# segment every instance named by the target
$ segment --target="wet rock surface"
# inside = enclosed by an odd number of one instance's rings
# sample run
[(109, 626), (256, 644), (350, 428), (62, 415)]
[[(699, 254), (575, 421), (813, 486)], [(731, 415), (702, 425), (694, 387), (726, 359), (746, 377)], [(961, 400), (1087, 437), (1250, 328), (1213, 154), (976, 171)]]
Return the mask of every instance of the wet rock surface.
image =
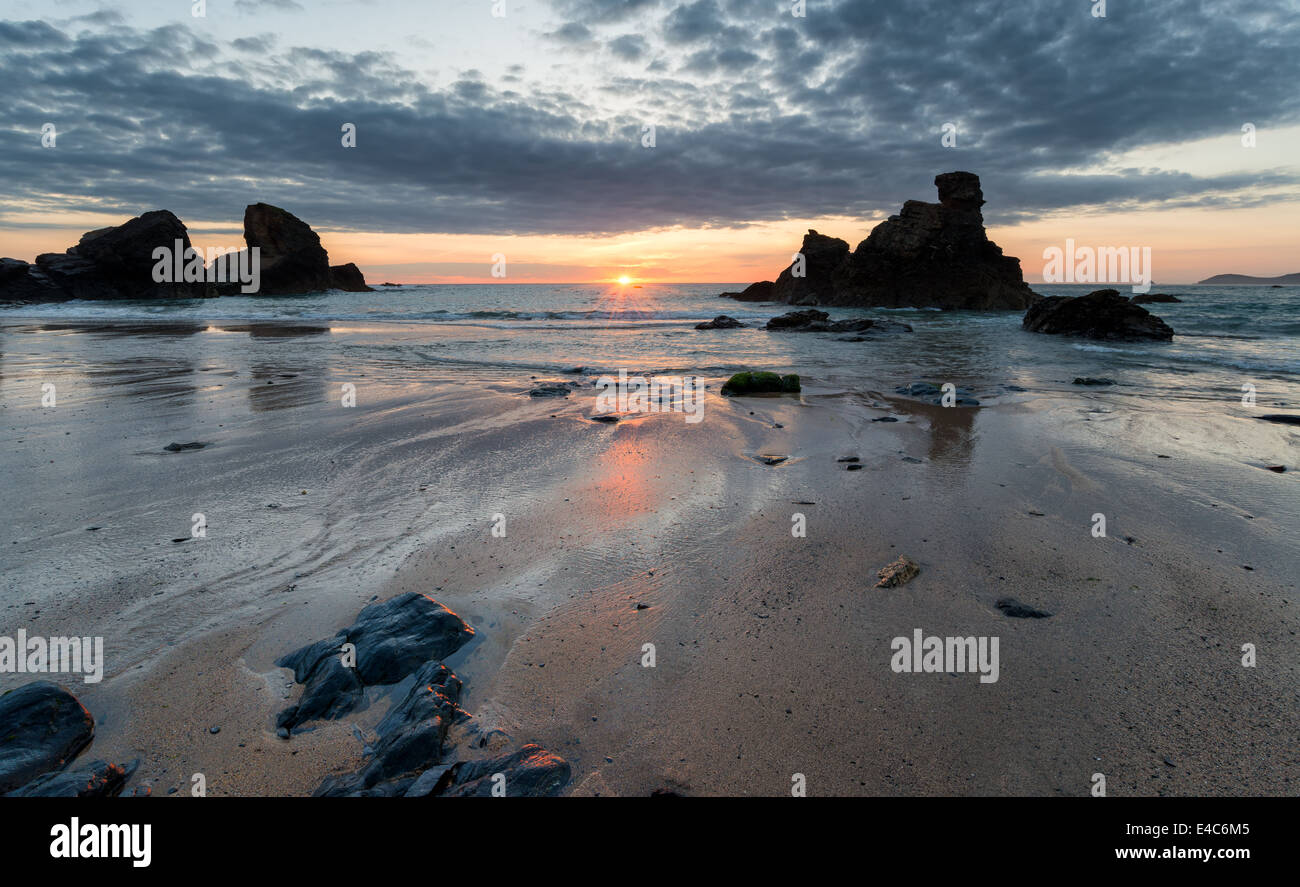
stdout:
[(1139, 340), (1171, 340), (1175, 331), (1157, 317), (1122, 295), (1115, 289), (1101, 289), (1080, 297), (1053, 296), (1045, 298), (1028, 309), (1022, 322), (1024, 329), (1034, 332), (1058, 335), (1067, 335), (1102, 340), (1134, 341)]
[(92, 741), (95, 721), (73, 694), (63, 687), (48, 681), (36, 681), (0, 696), (0, 794), (5, 794), (26, 785), (39, 776), (61, 769)]
[(719, 315), (712, 320), (695, 325), (695, 330), (724, 329), (740, 328), (746, 325), (740, 321), (727, 315)]
[(8, 793), (6, 797), (114, 797), (120, 794), (126, 782), (139, 766), (138, 759), (126, 765), (119, 765), (96, 759), (85, 767), (42, 775), (21, 788)]
[[(455, 652), (475, 634), (460, 617), (425, 595), (410, 592), (362, 609), (355, 623), (331, 638), (306, 646), (279, 659), (276, 664), (293, 670), (295, 681), (305, 685), (299, 702), (279, 713), (275, 726), (291, 730), (312, 719), (335, 719), (357, 708), (364, 701), (364, 687), (396, 683), (429, 660), (439, 661)], [(344, 663), (345, 643), (355, 646), (355, 668)]]

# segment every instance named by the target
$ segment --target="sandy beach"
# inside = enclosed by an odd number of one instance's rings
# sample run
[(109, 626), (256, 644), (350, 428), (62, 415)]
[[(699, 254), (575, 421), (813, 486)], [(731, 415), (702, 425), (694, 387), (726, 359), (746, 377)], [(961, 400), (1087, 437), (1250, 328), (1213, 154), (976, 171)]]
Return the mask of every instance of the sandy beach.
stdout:
[[(5, 365), (3, 423), (13, 500), (0, 539), (8, 550), (1, 633), (103, 635), (108, 650), (102, 683), (65, 682), (96, 717), (95, 757), (142, 761), (132, 783), (184, 795), (201, 772), (210, 795), (309, 795), (326, 776), (356, 770), (375, 724), (410, 683), (368, 690), (365, 710), (280, 740), (274, 718), (300, 691), (275, 659), (350, 622), (365, 603), (416, 590), (451, 608), (475, 629), (475, 639), (445, 661), (466, 683), (461, 703), (482, 725), (546, 747), (571, 764), (571, 795), (787, 795), (801, 773), (809, 795), (1087, 795), (1100, 772), (1111, 795), (1294, 795), (1299, 753), (1296, 473), (1262, 471), (1262, 464), (1296, 465), (1296, 433), (1229, 402), (1208, 407), (1105, 388), (1035, 385), (966, 409), (938, 407), (867, 382), (855, 390), (813, 379), (799, 395), (723, 398), (712, 375), (700, 424), (677, 413), (626, 415), (616, 425), (592, 422), (591, 370), (569, 398), (529, 398), (542, 373), (395, 369), (375, 377), (338, 361), (355, 329), (313, 333), (269, 324), (256, 329), (6, 331), (9, 355), (37, 338), (56, 377), (61, 340), (115, 350), (116, 374), (59, 375), (65, 398), (54, 412), (26, 408), (39, 367)], [(1000, 639), (999, 678), (891, 670), (891, 639), (923, 634)], [(900, 588), (874, 588), (878, 569), (905, 554), (921, 572)], [(1051, 616), (1009, 619), (995, 604), (1008, 596)], [(169, 372), (162, 341), (189, 352), (192, 365)], [(336, 390), (350, 378), (360, 383), (357, 407), (339, 408)], [(185, 541), (195, 512), (205, 513), (209, 534)], [(169, 454), (162, 445), (193, 440), (205, 448)], [(328, 339), (345, 344), (312, 350), (286, 346)], [(1254, 644), (1259, 662), (1243, 668), (1243, 644)], [(1106, 536), (1093, 535), (1096, 513), (1106, 515)]]

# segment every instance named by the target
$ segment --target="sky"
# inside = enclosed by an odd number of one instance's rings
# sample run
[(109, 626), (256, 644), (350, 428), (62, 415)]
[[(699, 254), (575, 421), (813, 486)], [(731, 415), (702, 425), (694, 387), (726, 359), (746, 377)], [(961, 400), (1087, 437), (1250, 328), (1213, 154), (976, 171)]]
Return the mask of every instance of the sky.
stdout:
[[(0, 254), (27, 260), (69, 247), (85, 232), (161, 207), (180, 215), (198, 246), (239, 247), (243, 206), (260, 200), (284, 207), (317, 229), (334, 262), (356, 261), (371, 282), (490, 282), (494, 255), (506, 256), (507, 282), (663, 281), (740, 282), (775, 278), (810, 227), (856, 244), (908, 199), (935, 200), (934, 175), (960, 169), (981, 175), (990, 237), (1021, 261), (1028, 282), (1041, 281), (1044, 248), (1065, 245), (1151, 247), (1156, 283), (1187, 283), (1218, 273), (1281, 274), (1300, 270), (1300, 0), (1107, 0), (1040, 0), (336, 0), (158, 0), (108, 4), (91, 0), (0, 1)], [(356, 127), (356, 147), (341, 144), (346, 123)], [(54, 125), (55, 145), (41, 143), (45, 125)]]

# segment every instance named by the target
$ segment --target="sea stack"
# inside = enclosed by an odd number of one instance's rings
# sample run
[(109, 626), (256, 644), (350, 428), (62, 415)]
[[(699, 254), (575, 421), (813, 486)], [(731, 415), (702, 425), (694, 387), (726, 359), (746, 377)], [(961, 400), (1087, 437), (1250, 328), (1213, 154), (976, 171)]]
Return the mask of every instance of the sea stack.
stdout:
[(1001, 249), (986, 236), (981, 209), (984, 200), (978, 175), (957, 171), (936, 176), (939, 203), (908, 200), (898, 214), (879, 224), (851, 253), (847, 242), (810, 230), (805, 237), (798, 258), (778, 276), (771, 290), (771, 300), (790, 304), (848, 307), (930, 307), (951, 310), (1024, 310), (1040, 298), (1024, 282), (1018, 258), (1004, 256)]

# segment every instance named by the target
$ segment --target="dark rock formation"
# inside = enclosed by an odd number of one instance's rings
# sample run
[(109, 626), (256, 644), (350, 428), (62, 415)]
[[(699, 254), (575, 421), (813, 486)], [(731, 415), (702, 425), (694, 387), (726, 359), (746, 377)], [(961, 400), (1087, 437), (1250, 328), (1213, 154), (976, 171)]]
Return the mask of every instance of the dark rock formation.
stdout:
[(797, 259), (774, 281), (771, 299), (798, 305), (906, 307), (936, 307), (945, 309), (1004, 310), (1026, 309), (1039, 298), (1024, 282), (1018, 259), (1002, 255), (1002, 250), (986, 237), (981, 210), (984, 201), (978, 176), (967, 172), (950, 172), (935, 177), (940, 203), (906, 201), (900, 213), (879, 224), (850, 254), (847, 242), (810, 230), (802, 244), (803, 269)]
[(712, 320), (695, 325), (695, 330), (726, 329), (745, 327), (745, 324), (733, 318), (726, 315), (719, 315)]
[(373, 288), (368, 286), (360, 269), (353, 263), (347, 263), (342, 265), (330, 266), (330, 288), (351, 292), (374, 292)]
[(863, 332), (869, 330), (873, 332), (912, 332), (912, 326), (892, 321), (867, 319), (850, 319), (831, 321), (827, 313), (814, 309), (806, 309), (787, 313), (769, 320), (764, 329), (768, 330), (794, 332)]
[(721, 388), (721, 393), (725, 395), (742, 395), (762, 393), (792, 393), (801, 391), (799, 375), (793, 374), (782, 376), (773, 372), (742, 372), (733, 375)]
[(738, 301), (774, 301), (773, 291), (774, 283), (770, 281), (761, 281), (750, 285), (743, 291), (739, 293), (729, 292), (720, 294), (719, 298), (732, 298)]
[[(240, 293), (238, 253), (221, 256), (204, 270), (203, 280), (188, 282), (173, 275), (172, 283), (154, 281), (154, 250), (162, 246), (174, 253), (179, 240), (183, 259), (190, 257), (191, 244), (185, 225), (168, 210), (155, 210), (117, 226), (88, 232), (64, 254), (42, 254), (33, 265), (12, 258), (0, 259), (0, 301), (64, 301), (74, 299), (164, 299), (208, 297)], [(327, 254), (311, 227), (283, 209), (259, 202), (245, 208), (244, 235), (247, 246), (260, 248), (259, 294), (294, 294), (335, 288), (350, 291), (371, 291), (354, 263), (330, 266)]]
[(1158, 293), (1142, 294), (1131, 296), (1129, 300), (1136, 304), (1161, 303), (1179, 303), (1183, 301), (1175, 296), (1170, 294)]
[(549, 797), (558, 795), (569, 782), (571, 771), (569, 764), (561, 758), (536, 744), (526, 744), (515, 752), (490, 759), (456, 764), (448, 772), (450, 785), (441, 795), (448, 797), (490, 797), (495, 783), (493, 777), (499, 773), (504, 777), (502, 784), (506, 797)]
[(82, 768), (42, 775), (21, 788), (8, 793), (6, 797), (115, 797), (121, 792), (126, 782), (138, 767), (140, 761), (136, 760), (124, 766), (97, 760)]
[(527, 744), (513, 752), (476, 760), (471, 756), (500, 751), (511, 743), (510, 737), (500, 730), (485, 730), (459, 705), (462, 683), (445, 665), (431, 661), (420, 667), (406, 696), (388, 712), (375, 728), (378, 739), (372, 746), (367, 764), (355, 773), (325, 779), (313, 796), (401, 796), (414, 797), (491, 795), (496, 773), (503, 775), (506, 796), (548, 796), (560, 793), (571, 777), (568, 762), (534, 744)]
[(1267, 414), (1255, 417), (1260, 420), (1283, 424), (1287, 424), (1300, 425), (1300, 415), (1282, 414)]
[(211, 297), (217, 294), (215, 286), (205, 282), (159, 282), (154, 280), (155, 259), (153, 251), (161, 246), (174, 253), (178, 240), (184, 255), (188, 257), (191, 243), (185, 226), (172, 212), (157, 209), (132, 219), (122, 225), (86, 232), (78, 243), (62, 254), (41, 254), (32, 265), (15, 259), (0, 259), (0, 300), (31, 301), (179, 298)]
[[(355, 623), (331, 638), (308, 645), (277, 660), (276, 665), (293, 669), (296, 682), (306, 684), (299, 702), (279, 713), (276, 727), (292, 729), (311, 719), (335, 719), (355, 709), (364, 697), (364, 686), (396, 683), (426, 661), (444, 659), (474, 636), (474, 631), (455, 614), (425, 595), (410, 592), (362, 609)], [(343, 664), (343, 644), (352, 643), (356, 651), (355, 669)]]
[(92, 741), (95, 722), (90, 714), (67, 689), (47, 681), (36, 681), (0, 696), (0, 794), (8, 793), (51, 771), (60, 770)]
[(1114, 385), (1115, 381), (1111, 379), (1103, 377), (1076, 377), (1071, 384), (1083, 386), (1107, 386)]
[(375, 728), (379, 738), (374, 745), (370, 761), (357, 773), (326, 779), (314, 794), (318, 796), (341, 796), (373, 789), (378, 783), (418, 774), (442, 762), (449, 726), (470, 716), (458, 706), (462, 684), (456, 675), (439, 662), (431, 661), (421, 666), (414, 678), (414, 684), (403, 700), (393, 707)]
[(845, 240), (822, 235), (811, 228), (804, 238), (799, 253), (803, 258), (801, 270), (798, 257), (777, 278), (772, 289), (772, 300), (792, 304), (810, 305), (825, 304), (833, 305), (854, 303), (836, 300), (835, 275), (849, 257), (849, 245)]
[(1078, 297), (1055, 296), (1042, 299), (1026, 312), (1022, 324), (1026, 330), (1043, 333), (1078, 336), (1104, 340), (1171, 340), (1175, 333), (1167, 324), (1113, 289), (1103, 289)]

